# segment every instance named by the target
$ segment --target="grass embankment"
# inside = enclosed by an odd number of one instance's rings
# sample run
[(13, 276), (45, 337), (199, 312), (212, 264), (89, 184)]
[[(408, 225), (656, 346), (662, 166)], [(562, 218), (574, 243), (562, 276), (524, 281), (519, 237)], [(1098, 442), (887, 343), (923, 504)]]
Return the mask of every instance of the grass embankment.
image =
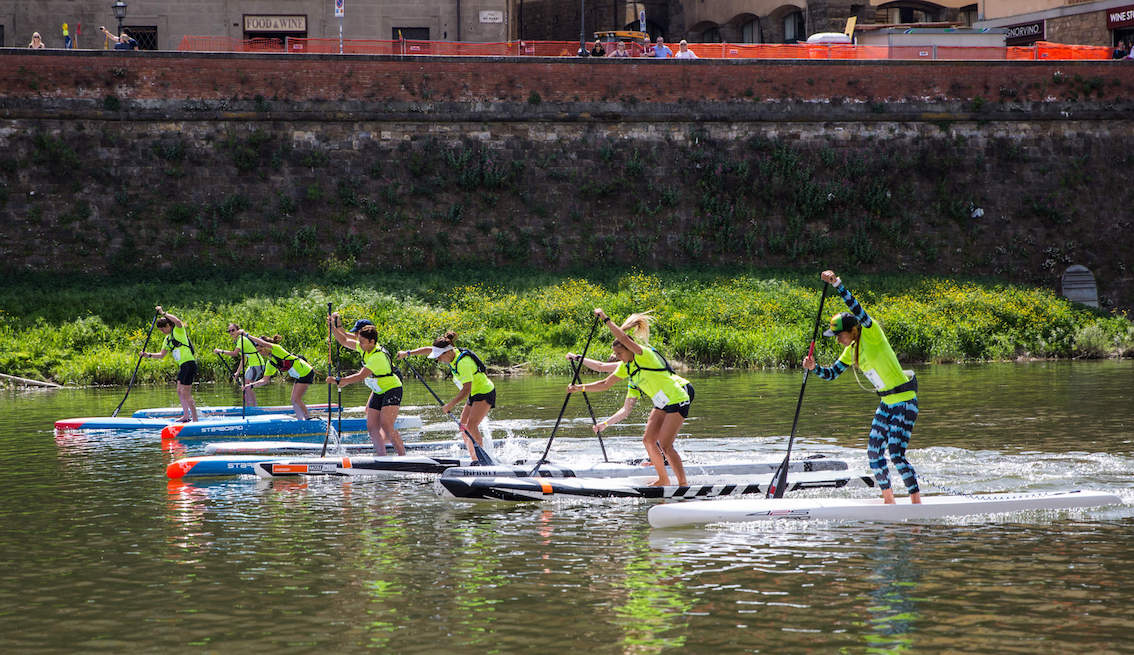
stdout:
[[(473, 349), (491, 366), (536, 372), (565, 372), (564, 352), (581, 350), (591, 324), (593, 307), (600, 306), (618, 320), (632, 311), (653, 310), (657, 318), (652, 340), (671, 359), (695, 368), (797, 366), (807, 349), (821, 288), (816, 274), (751, 271), (731, 274), (701, 272), (559, 275), (531, 272), (486, 271), (472, 276), (462, 273), (396, 274), (349, 278), (328, 274), (296, 278), (285, 273), (187, 281), (60, 280), (52, 278), (15, 282), (0, 289), (0, 373), (74, 384), (124, 384), (129, 380), (157, 303), (189, 323), (204, 381), (224, 378), (225, 368), (213, 347), (232, 348), (223, 328), (233, 320), (256, 334), (282, 334), (285, 346), (306, 356), (318, 371), (327, 369), (325, 306), (330, 301), (348, 322), (363, 316), (372, 319), (390, 350), (425, 345), (447, 328), (459, 332), (459, 344)], [(870, 313), (882, 321), (902, 362), (1122, 356), (1134, 350), (1134, 328), (1126, 316), (1108, 314), (1072, 304), (1048, 291), (996, 283), (906, 276), (848, 275), (846, 282)], [(169, 381), (175, 366), (170, 359), (142, 361), (139, 381)], [(600, 329), (590, 352), (608, 356), (610, 335)], [(819, 361), (828, 361), (838, 353), (832, 340), (822, 342)], [(844, 308), (838, 297), (828, 297), (826, 316)], [(345, 354), (341, 369), (356, 369), (358, 358)], [(160, 348), (161, 334), (156, 329), (148, 350)], [(434, 368), (422, 358), (419, 370)]]

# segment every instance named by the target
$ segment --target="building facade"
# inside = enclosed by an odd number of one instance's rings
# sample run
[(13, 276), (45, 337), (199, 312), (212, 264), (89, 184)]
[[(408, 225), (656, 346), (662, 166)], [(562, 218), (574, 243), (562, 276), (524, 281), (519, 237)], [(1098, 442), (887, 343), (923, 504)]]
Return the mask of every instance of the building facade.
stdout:
[[(240, 39), (296, 37), (307, 38), (338, 38), (340, 26), (335, 0), (183, 0), (175, 3), (164, 0), (125, 0), (127, 8), (123, 26), (146, 49), (176, 50), (184, 36), (220, 36)], [(513, 31), (512, 0), (343, 0), (342, 36), (347, 39), (391, 40), (399, 38), (443, 41), (506, 42)], [(63, 48), (62, 23), (68, 23), (69, 32), (79, 48), (103, 48), (109, 46), (98, 28), (104, 26), (113, 33), (118, 26), (112, 10), (113, 0), (0, 0), (0, 47), (25, 47), (36, 30), (42, 35), (48, 47)]]
[(1027, 39), (1077, 44), (1114, 46), (1121, 42), (1134, 43), (1134, 0), (1105, 0), (1087, 1), (1065, 0), (983, 0), (981, 17), (976, 27), (1004, 27), (1009, 29), (1009, 44), (1028, 44)]
[[(854, 17), (859, 25), (876, 24), (943, 23), (971, 25), (978, 19), (978, 5), (970, 0), (943, 0), (939, 2), (900, 0), (879, 3), (866, 0), (702, 0), (630, 2), (625, 0), (515, 0), (523, 3), (522, 17), (518, 22), (518, 36), (526, 39), (545, 40), (578, 39), (580, 31), (588, 36), (596, 30), (619, 29), (639, 29), (641, 12), (645, 11), (647, 31), (654, 37), (662, 36), (671, 41), (685, 39), (694, 42), (766, 43), (793, 43), (817, 32), (843, 32), (849, 18)], [(580, 3), (584, 20), (580, 21)]]

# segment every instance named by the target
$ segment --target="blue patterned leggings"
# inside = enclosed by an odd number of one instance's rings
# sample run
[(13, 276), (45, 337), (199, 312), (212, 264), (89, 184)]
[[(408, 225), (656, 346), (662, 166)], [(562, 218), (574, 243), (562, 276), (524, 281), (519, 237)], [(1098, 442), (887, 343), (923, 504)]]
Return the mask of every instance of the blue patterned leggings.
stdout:
[(910, 400), (890, 405), (880, 403), (874, 416), (869, 437), (867, 453), (870, 467), (881, 490), (890, 488), (889, 473), (884, 448), (889, 454), (889, 458), (901, 477), (909, 493), (918, 493), (919, 489), (915, 471), (905, 456), (913, 428), (918, 415), (917, 397)]

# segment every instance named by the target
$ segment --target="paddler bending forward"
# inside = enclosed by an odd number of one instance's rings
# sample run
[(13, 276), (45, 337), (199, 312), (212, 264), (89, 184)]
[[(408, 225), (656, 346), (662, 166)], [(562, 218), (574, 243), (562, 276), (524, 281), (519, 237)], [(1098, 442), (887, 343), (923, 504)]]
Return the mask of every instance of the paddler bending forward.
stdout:
[(849, 367), (854, 366), (869, 379), (880, 399), (869, 433), (867, 453), (870, 466), (882, 492), (884, 502), (891, 505), (895, 502), (886, 459), (886, 451), (908, 490), (912, 504), (921, 502), (916, 474), (905, 453), (918, 415), (917, 384), (914, 374), (903, 370), (880, 325), (869, 316), (833, 271), (827, 270), (821, 274), (822, 279), (833, 286), (851, 311), (834, 315), (824, 336), (834, 336), (845, 349), (832, 367), (817, 366), (813, 357), (807, 356), (803, 361), (803, 366), (825, 380), (833, 380)]
[(328, 320), (336, 340), (345, 347), (356, 350), (362, 354), (363, 367), (355, 374), (344, 377), (327, 377), (327, 384), (336, 384), (340, 390), (345, 386), (362, 380), (371, 391), (366, 408), (366, 422), (368, 433), (374, 446), (376, 455), (383, 457), (386, 453), (385, 443), (391, 443), (398, 455), (406, 455), (405, 447), (395, 424), (403, 397), (403, 385), (394, 368), (389, 353), (377, 343), (378, 331), (371, 321), (359, 318), (349, 332), (343, 332), (338, 313), (333, 313)]
[(160, 351), (155, 353), (143, 352), (142, 355), (148, 358), (161, 359), (170, 354), (179, 365), (176, 388), (179, 401), (182, 408), (182, 415), (176, 420), (180, 422), (197, 421), (198, 417), (195, 402), (192, 396), (192, 385), (197, 372), (194, 349), (189, 338), (185, 323), (177, 317), (164, 311), (161, 306), (156, 306), (155, 310), (159, 316), (154, 325), (165, 335)]
[[(495, 407), (496, 393), (494, 385), (487, 375), (487, 369), (479, 357), (469, 349), (455, 347), (457, 333), (450, 331), (435, 340), (432, 345), (412, 350), (398, 352), (398, 358), (404, 358), (410, 355), (422, 355), (427, 354), (429, 359), (435, 359), (447, 365), (452, 375), (452, 379), (459, 391), (456, 396), (442, 406), (442, 410), (448, 415), (462, 400), (468, 399), (459, 420), (463, 430), (467, 432), (477, 444), (483, 447), (484, 443), (479, 427), (491, 409)], [(462, 434), (465, 438), (467, 448), (472, 458), (477, 459), (474, 445), (468, 442), (468, 436)]]
[[(669, 481), (666, 465), (667, 459), (677, 477), (677, 484), (684, 486), (687, 482), (681, 458), (674, 445), (677, 434), (688, 415), (694, 392), (691, 384), (675, 373), (663, 356), (648, 344), (649, 326), (652, 319), (648, 314), (633, 313), (619, 327), (600, 308), (595, 308), (595, 313), (614, 335), (613, 354), (618, 361), (606, 379), (593, 383), (567, 386), (568, 393), (609, 390), (619, 379), (627, 379), (630, 389), (627, 401), (618, 413), (598, 425), (604, 426), (625, 418), (633, 404), (629, 399), (633, 393), (650, 399), (654, 406), (647, 421), (643, 442), (650, 460), (659, 476), (649, 486), (667, 486)], [(607, 365), (601, 365), (596, 370), (607, 370)]]
[(257, 406), (256, 394), (253, 386), (246, 383), (258, 381), (262, 378), (266, 369), (266, 361), (246, 332), (236, 323), (229, 323), (225, 330), (235, 342), (235, 348), (231, 350), (215, 348), (213, 353), (231, 356), (238, 359), (238, 369), (234, 375), (235, 379), (244, 378), (243, 392), (244, 402), (246, 406)]
[(294, 384), (291, 395), (291, 403), (298, 419), (308, 420), (310, 415), (303, 399), (305, 393), (314, 379), (314, 370), (305, 359), (288, 351), (281, 345), (281, 336), (277, 334), (272, 337), (256, 337), (241, 330), (240, 334), (246, 337), (254, 343), (258, 352), (267, 364), (261, 379), (244, 384), (245, 389), (264, 386), (270, 383), (274, 375), (282, 373), (292, 380)]

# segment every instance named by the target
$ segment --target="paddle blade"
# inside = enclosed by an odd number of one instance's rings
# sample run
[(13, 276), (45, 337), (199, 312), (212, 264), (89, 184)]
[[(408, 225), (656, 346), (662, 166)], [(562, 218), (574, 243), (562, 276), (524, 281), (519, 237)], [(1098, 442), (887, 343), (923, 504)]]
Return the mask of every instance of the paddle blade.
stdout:
[(782, 498), (787, 485), (787, 478), (788, 460), (786, 457), (784, 461), (779, 467), (773, 477), (766, 494), (766, 498)]
[(478, 462), (483, 466), (488, 466), (496, 464), (495, 460), (487, 453), (481, 445), (474, 443), (474, 451), (477, 457)]

